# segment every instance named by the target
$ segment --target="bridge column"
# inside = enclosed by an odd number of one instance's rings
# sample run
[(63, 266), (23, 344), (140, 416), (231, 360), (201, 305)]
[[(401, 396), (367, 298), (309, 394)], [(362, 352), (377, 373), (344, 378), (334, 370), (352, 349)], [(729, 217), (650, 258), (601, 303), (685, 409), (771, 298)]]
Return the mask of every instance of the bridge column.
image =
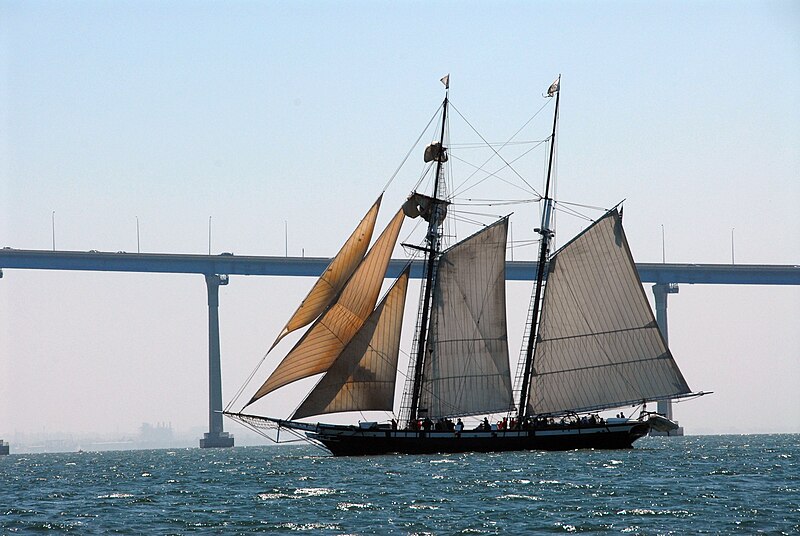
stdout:
[(200, 441), (200, 448), (214, 448), (233, 447), (235, 438), (228, 433), (223, 431), (222, 400), (220, 354), (219, 323), (218, 309), (219, 301), (219, 286), (228, 284), (228, 275), (205, 274), (205, 278), (207, 287), (209, 320), (208, 328), (209, 336), (209, 430)]
[[(667, 299), (669, 294), (678, 293), (679, 289), (677, 283), (659, 283), (652, 286), (652, 290), (655, 298), (656, 318), (657, 323), (664, 339), (668, 343)], [(657, 412), (671, 420), (673, 419), (672, 400), (662, 400), (657, 402)], [(683, 428), (680, 427), (676, 430), (669, 433), (660, 433), (651, 431), (651, 435), (683, 435)]]

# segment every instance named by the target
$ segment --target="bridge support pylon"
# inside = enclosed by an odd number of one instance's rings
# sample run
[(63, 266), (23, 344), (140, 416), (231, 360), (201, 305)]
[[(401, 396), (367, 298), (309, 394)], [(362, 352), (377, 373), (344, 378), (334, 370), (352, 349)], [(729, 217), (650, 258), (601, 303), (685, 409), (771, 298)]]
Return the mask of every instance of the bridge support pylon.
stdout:
[[(668, 343), (667, 298), (669, 294), (678, 293), (679, 289), (677, 283), (656, 283), (652, 288), (655, 300), (656, 316), (657, 323), (665, 341)], [(673, 420), (672, 400), (662, 400), (657, 402), (657, 412), (663, 415), (669, 419)], [(669, 432), (660, 432), (651, 430), (649, 435), (655, 435), (684, 436), (684, 431), (683, 426), (677, 429)]]
[(208, 325), (209, 341), (209, 430), (199, 441), (200, 448), (226, 448), (234, 446), (234, 437), (223, 430), (221, 375), (220, 355), (219, 320), (218, 308), (219, 304), (219, 286), (228, 284), (228, 275), (204, 274), (207, 288), (209, 321)]

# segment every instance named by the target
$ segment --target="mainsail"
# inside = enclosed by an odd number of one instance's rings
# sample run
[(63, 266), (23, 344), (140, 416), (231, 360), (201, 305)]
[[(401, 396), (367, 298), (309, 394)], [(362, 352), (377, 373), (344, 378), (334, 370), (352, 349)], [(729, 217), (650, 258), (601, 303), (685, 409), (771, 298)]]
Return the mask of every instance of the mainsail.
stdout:
[(326, 371), (363, 324), (375, 307), (391, 254), (396, 242), (404, 216), (401, 209), (396, 214), (355, 271), (336, 299), (308, 330), (268, 378), (248, 403), (250, 404), (272, 391), (297, 380), (321, 373)]
[(282, 338), (291, 332), (308, 324), (318, 317), (328, 306), (336, 296), (353, 273), (363, 258), (371, 240), (382, 196), (382, 194), (375, 202), (312, 288), (269, 349), (272, 350)]
[(691, 392), (662, 337), (647, 300), (628, 246), (618, 211), (614, 208), (556, 253), (550, 261), (534, 355), (531, 383), (530, 410), (537, 414), (586, 411), (675, 396)]
[(403, 316), (410, 264), (395, 282), (382, 301), (342, 352), (325, 375), (292, 416), (296, 419), (320, 414), (349, 411), (392, 410)]
[(504, 218), (443, 252), (439, 261), (435, 285), (429, 335), (429, 353), (425, 360), (420, 410), (426, 409), (429, 418), (507, 411), (513, 404), (506, 325), (505, 262), (508, 219)]

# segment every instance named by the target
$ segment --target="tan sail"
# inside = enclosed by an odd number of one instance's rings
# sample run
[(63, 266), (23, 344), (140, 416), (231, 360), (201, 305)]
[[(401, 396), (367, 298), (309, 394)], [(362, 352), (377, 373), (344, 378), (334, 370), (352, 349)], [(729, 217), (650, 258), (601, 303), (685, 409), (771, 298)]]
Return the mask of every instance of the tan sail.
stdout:
[(550, 262), (534, 356), (529, 407), (537, 414), (588, 410), (611, 407), (688, 393), (689, 389), (661, 335), (646, 297), (632, 258), (617, 210), (612, 210), (556, 253)]
[(322, 379), (293, 415), (294, 419), (334, 412), (379, 410), (392, 411), (403, 317), (409, 273), (408, 266), (360, 330), (345, 348)]
[(346, 345), (361, 327), (375, 307), (385, 273), (403, 221), (404, 215), (401, 209), (394, 217), (350, 278), (334, 303), (317, 319), (248, 403), (248, 405), (272, 391), (297, 380), (327, 371)]
[(270, 352), (283, 337), (295, 330), (307, 325), (318, 317), (328, 306), (345, 284), (363, 258), (371, 240), (382, 196), (382, 194), (375, 202), (312, 288), (276, 339), (270, 348)]
[(425, 364), (420, 410), (425, 409), (429, 418), (506, 411), (513, 405), (513, 399), (508, 354), (505, 289), (505, 262), (508, 219), (504, 218), (442, 253), (439, 263), (431, 313), (429, 352)]

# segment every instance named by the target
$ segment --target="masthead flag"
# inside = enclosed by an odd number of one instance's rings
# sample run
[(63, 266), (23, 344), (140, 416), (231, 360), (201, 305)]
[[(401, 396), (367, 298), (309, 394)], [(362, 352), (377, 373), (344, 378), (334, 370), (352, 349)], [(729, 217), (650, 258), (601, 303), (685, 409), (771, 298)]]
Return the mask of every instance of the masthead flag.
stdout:
[(449, 89), (449, 72), (448, 74), (441, 78), (440, 81), (445, 85), (446, 89)]
[(551, 97), (557, 92), (560, 90), (560, 75), (550, 86), (547, 92), (547, 96)]

